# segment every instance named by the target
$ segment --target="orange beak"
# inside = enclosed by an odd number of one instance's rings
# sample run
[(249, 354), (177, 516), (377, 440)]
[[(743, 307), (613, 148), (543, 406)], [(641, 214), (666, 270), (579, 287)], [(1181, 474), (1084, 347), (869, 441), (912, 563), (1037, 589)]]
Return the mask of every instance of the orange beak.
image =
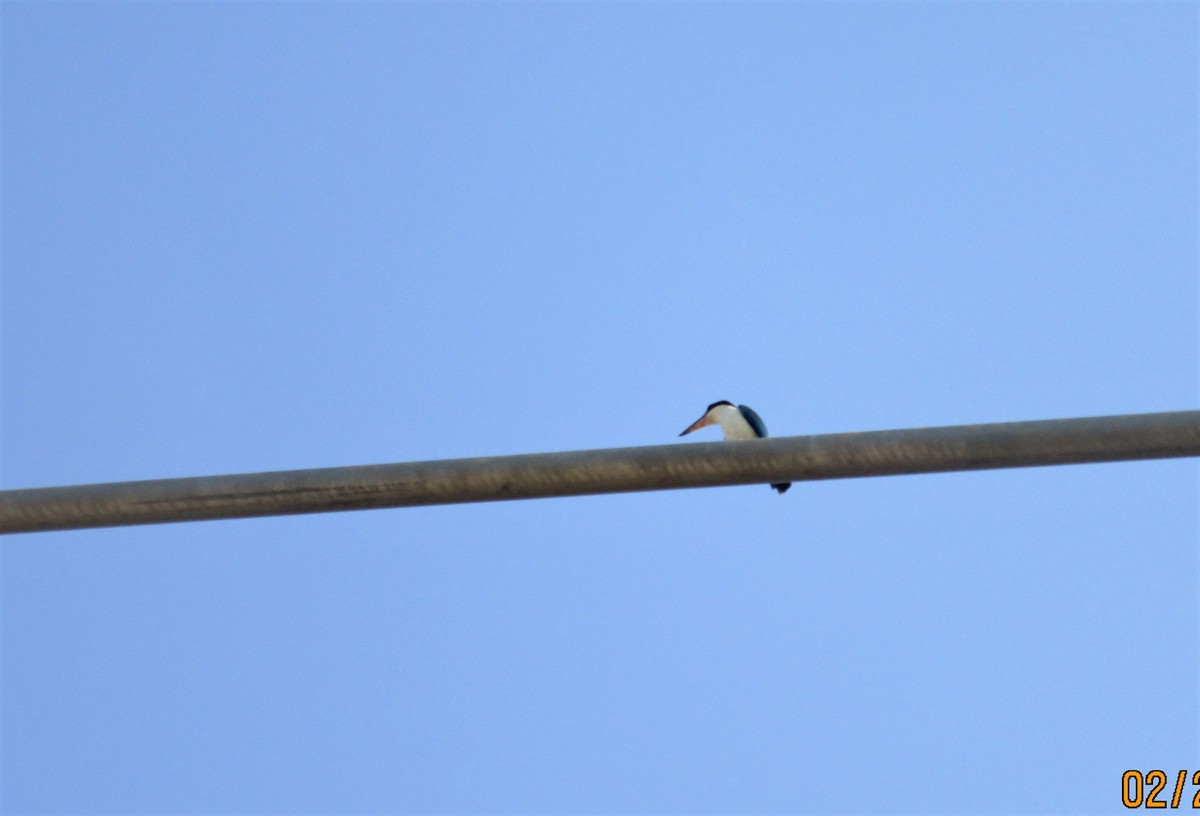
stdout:
[(706, 412), (706, 414), (682, 432), (681, 431), (680, 436), (683, 436), (699, 429), (713, 424), (713, 421)]

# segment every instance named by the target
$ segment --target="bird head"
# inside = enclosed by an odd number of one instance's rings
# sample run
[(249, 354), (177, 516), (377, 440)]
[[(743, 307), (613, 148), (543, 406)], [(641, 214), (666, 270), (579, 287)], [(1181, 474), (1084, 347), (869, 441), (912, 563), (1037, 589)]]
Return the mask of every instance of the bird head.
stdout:
[(686, 435), (701, 428), (706, 427), (710, 425), (719, 424), (718, 414), (725, 408), (736, 410), (735, 406), (730, 401), (719, 401), (710, 405), (706, 410), (703, 416), (682, 432), (681, 431), (680, 436)]

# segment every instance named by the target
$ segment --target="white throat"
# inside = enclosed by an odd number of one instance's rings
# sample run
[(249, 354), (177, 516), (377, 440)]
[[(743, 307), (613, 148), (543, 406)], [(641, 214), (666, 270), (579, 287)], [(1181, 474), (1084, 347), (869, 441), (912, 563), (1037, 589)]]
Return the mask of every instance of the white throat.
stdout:
[(758, 439), (757, 435), (738, 409), (729, 405), (718, 405), (709, 412), (710, 418), (721, 427), (726, 440), (745, 440)]

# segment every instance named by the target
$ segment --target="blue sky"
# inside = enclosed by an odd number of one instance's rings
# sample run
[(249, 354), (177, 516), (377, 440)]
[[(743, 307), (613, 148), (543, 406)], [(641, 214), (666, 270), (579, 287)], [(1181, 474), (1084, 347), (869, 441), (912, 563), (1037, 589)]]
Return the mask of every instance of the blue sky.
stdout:
[[(0, 486), (7, 488), (666, 443), (718, 398), (751, 404), (780, 435), (1189, 409), (1198, 401), (1198, 9), (1191, 3), (6, 3), (0, 9)], [(760, 486), (17, 536), (0, 541), (0, 803), (6, 813), (512, 813), (516, 812), (1083, 813), (1118, 812), (1124, 769), (1194, 769), (1198, 748), (1198, 464), (1164, 461), (799, 484), (783, 498)]]

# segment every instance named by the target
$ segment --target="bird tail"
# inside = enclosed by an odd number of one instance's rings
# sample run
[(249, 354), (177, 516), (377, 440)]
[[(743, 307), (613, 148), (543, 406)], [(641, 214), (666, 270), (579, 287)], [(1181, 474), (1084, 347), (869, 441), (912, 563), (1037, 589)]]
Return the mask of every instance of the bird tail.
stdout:
[(777, 491), (781, 495), (787, 491), (791, 487), (791, 483), (777, 483), (770, 486)]

